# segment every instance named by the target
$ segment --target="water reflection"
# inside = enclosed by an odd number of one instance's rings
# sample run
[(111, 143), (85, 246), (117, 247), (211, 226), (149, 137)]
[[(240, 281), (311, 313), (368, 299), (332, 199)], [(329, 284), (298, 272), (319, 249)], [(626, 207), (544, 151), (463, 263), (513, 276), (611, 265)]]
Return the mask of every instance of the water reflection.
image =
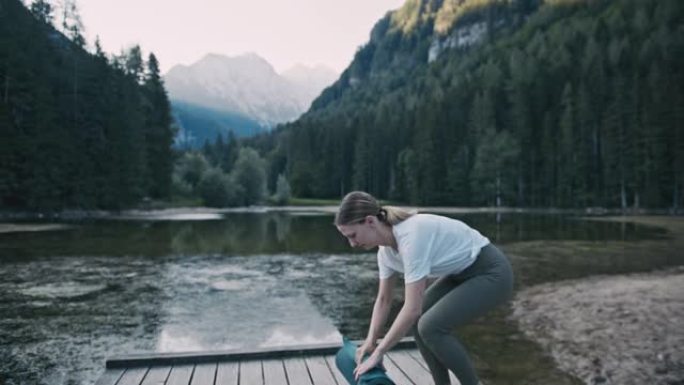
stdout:
[(309, 299), (304, 290), (293, 283), (302, 277), (299, 269), (274, 269), (272, 265), (282, 265), (287, 260), (293, 260), (298, 258), (290, 255), (223, 258), (219, 256), (196, 257), (177, 263), (166, 264), (163, 280), (173, 284), (172, 295), (161, 305), (166, 316), (156, 347), (158, 351), (224, 350), (234, 348), (277, 346), (298, 341), (319, 342), (334, 342), (340, 340), (340, 336), (330, 319), (322, 315)]
[[(178, 221), (148, 220), (103, 220), (69, 223), (73, 227), (65, 231), (0, 234), (0, 357), (0, 375), (25, 383), (48, 384), (91, 383), (101, 373), (105, 356), (142, 351), (186, 351), (240, 348), (338, 341), (341, 333), (357, 339), (365, 336), (376, 289), (376, 263), (373, 253), (353, 251), (332, 225), (332, 215), (296, 215), (270, 212), (225, 214), (222, 219)], [(587, 221), (556, 215), (496, 214), (473, 214), (456, 216), (501, 245), (511, 257), (519, 286), (604, 272), (641, 271), (682, 262), (683, 257), (649, 244), (654, 254), (633, 255), (624, 250), (632, 244), (611, 241), (640, 241), (666, 238), (665, 230), (631, 224)], [(534, 348), (520, 341), (502, 313), (465, 333), (488, 363), (506, 356), (509, 370), (542, 370), (525, 366), (519, 357), (527, 357)], [(484, 342), (492, 339), (509, 341), (498, 346), (502, 351), (494, 351)]]
[[(48, 256), (87, 255), (116, 256), (138, 255), (150, 257), (207, 254), (242, 255), (290, 253), (296, 254), (317, 252), (322, 253), (343, 253), (350, 252), (348, 245), (332, 225), (332, 215), (306, 216), (280, 212), (263, 213), (239, 213), (225, 214), (222, 220), (190, 221), (124, 220), (80, 222), (70, 230), (51, 232), (0, 234), (0, 258), (4, 259)], [(655, 228), (626, 223), (592, 222), (559, 215), (493, 214), (455, 215), (499, 244), (536, 240), (583, 240), (592, 241), (653, 239), (664, 237), (665, 232)]]

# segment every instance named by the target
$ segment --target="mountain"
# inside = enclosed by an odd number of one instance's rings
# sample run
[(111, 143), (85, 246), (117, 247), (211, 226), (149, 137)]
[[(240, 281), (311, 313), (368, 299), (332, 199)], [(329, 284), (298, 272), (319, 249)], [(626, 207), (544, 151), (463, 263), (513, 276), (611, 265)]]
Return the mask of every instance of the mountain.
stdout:
[(165, 82), (183, 137), (201, 145), (205, 139), (213, 140), (217, 133), (226, 133), (231, 129), (239, 136), (247, 136), (269, 130), (277, 124), (294, 120), (307, 110), (313, 98), (317, 96), (324, 87), (330, 84), (336, 79), (336, 75), (324, 67), (309, 68), (302, 66), (297, 66), (285, 72), (283, 76), (279, 75), (267, 61), (255, 54), (249, 54), (233, 57), (214, 54), (209, 54), (190, 66), (179, 65), (172, 68), (164, 77)]
[(264, 132), (265, 128), (256, 121), (242, 114), (218, 109), (205, 107), (200, 105), (177, 100), (172, 101), (173, 117), (178, 127), (178, 131), (175, 138), (175, 146), (181, 148), (196, 148), (202, 145), (206, 142), (212, 142), (220, 135), (226, 138), (231, 130), (237, 137), (249, 137)]
[(677, 0), (647, 2), (636, 0), (407, 0), (399, 10), (389, 12), (370, 30), (370, 37), (335, 83), (323, 91), (304, 115), (269, 135), (260, 136), (248, 143), (278, 162), (271, 165), (269, 181), (284, 172), (296, 197), (336, 198), (353, 189), (366, 190), (383, 199), (426, 205), (500, 205), (558, 207), (666, 207), (676, 211), (684, 205), (684, 32), (684, 2)]
[[(518, 29), (530, 14), (534, 13), (544, 0), (517, 0), (513, 1), (489, 0), (407, 0), (399, 9), (387, 13), (371, 30), (369, 42), (359, 49), (350, 65), (333, 85), (325, 90), (322, 95), (313, 102), (312, 109), (320, 109), (356, 88), (363, 90), (379, 85), (388, 91), (404, 86), (411, 81), (411, 73), (415, 70), (423, 70), (444, 54), (469, 51), (491, 42), (497, 37), (502, 37)], [(583, 0), (552, 0), (549, 2), (568, 3), (584, 2)]]
[(328, 67), (321, 65), (310, 67), (301, 64), (297, 64), (279, 74), (284, 78), (289, 81), (296, 91), (300, 105), (304, 105), (306, 111), (311, 103), (321, 92), (321, 91), (335, 82), (338, 78), (338, 74)]

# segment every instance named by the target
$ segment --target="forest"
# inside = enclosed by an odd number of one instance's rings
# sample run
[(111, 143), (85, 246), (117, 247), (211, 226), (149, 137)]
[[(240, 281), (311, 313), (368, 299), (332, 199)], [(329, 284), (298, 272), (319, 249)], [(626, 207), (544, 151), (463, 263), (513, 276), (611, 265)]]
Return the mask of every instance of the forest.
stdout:
[(154, 199), (169, 199), (171, 191), (171, 176), (174, 159), (172, 144), (174, 135), (169, 102), (159, 72), (159, 64), (153, 53), (144, 60), (139, 45), (109, 58), (95, 41), (95, 53), (86, 51), (79, 15), (75, 5), (64, 10), (63, 14), (54, 15), (50, 3), (42, 0), (34, 1), (28, 10), (19, 0), (1, 0), (0, 5), (0, 76), (2, 87), (0, 103), (0, 207), (24, 210), (47, 211), (69, 208), (92, 209), (119, 209), (133, 206), (146, 197)]
[[(682, 207), (684, 168), (684, 5), (681, 1), (602, 0), (594, 1), (500, 2), (450, 2), (465, 5), (476, 3), (481, 7), (452, 13), (452, 27), (445, 26), (444, 3), (436, 14), (429, 14), (429, 1), (408, 1), (404, 7), (376, 24), (369, 43), (359, 49), (354, 60), (337, 83), (326, 89), (302, 118), (252, 142), (268, 160), (270, 185), (281, 172), (287, 176), (294, 195), (334, 199), (353, 189), (366, 190), (382, 198), (422, 205), (501, 205), (527, 207)], [(447, 27), (456, 32), (483, 23), (488, 34), (476, 45), (445, 50), (435, 61), (428, 62), (430, 39)]]
[(368, 42), (358, 49), (352, 62), (335, 83), (325, 89), (303, 116), (268, 133), (245, 139), (219, 137), (201, 150), (174, 149), (175, 124), (154, 53), (145, 60), (138, 45), (116, 55), (106, 55), (95, 41), (94, 53), (86, 49), (76, 8), (57, 16), (45, 0), (34, 0), (28, 10), (17, 0), (2, 0), (0, 11), (0, 130), (0, 207), (20, 210), (117, 209), (132, 207), (149, 200), (172, 204), (231, 206), (289, 202), (290, 198), (338, 199), (350, 190), (365, 190), (383, 199), (403, 204), (473, 206), (651, 208), (680, 209), (684, 201), (684, 3), (678, 0), (651, 2), (636, 0), (484, 0), (411, 0), (376, 23)]

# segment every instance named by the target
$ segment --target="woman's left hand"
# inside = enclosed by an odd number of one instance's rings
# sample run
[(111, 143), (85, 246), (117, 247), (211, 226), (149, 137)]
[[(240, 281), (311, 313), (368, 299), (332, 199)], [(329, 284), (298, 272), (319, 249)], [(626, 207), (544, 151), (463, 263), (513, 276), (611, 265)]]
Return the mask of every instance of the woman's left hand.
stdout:
[(378, 354), (377, 350), (372, 354), (364, 361), (354, 369), (355, 381), (359, 380), (360, 376), (372, 369), (382, 362), (382, 354)]

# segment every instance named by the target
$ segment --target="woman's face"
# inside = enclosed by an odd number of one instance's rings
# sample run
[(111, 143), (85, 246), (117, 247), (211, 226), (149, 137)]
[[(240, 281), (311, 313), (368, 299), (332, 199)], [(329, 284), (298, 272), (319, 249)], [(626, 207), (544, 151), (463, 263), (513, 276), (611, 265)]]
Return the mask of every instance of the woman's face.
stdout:
[(345, 236), (352, 247), (360, 247), (369, 250), (380, 245), (380, 234), (378, 231), (377, 226), (378, 222), (374, 217), (370, 216), (360, 223), (347, 225), (338, 225), (337, 228), (340, 233)]

